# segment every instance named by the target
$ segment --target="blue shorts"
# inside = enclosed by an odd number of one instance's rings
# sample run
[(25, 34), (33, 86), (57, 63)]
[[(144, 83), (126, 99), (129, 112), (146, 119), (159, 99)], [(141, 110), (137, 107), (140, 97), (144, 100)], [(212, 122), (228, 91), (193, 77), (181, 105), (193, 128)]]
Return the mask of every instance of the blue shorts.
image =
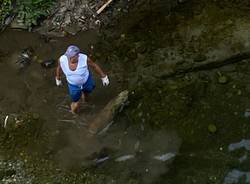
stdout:
[(95, 86), (95, 83), (92, 77), (91, 73), (89, 73), (89, 76), (87, 80), (83, 85), (83, 86), (80, 87), (80, 86), (73, 85), (68, 83), (69, 93), (72, 101), (75, 102), (79, 101), (81, 97), (82, 93), (90, 93), (94, 90)]

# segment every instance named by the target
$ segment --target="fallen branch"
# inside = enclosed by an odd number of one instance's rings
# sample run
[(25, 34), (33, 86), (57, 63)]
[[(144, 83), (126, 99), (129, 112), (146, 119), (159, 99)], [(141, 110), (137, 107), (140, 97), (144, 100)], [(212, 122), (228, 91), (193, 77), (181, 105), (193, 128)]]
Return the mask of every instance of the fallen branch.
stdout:
[(228, 65), (238, 63), (245, 60), (250, 58), (250, 51), (246, 51), (248, 52), (244, 52), (238, 53), (233, 55), (228, 58), (223, 59), (214, 61), (207, 61), (188, 65), (184, 66), (180, 65), (182, 66), (177, 67), (174, 69), (171, 68), (162, 75), (158, 76), (158, 77), (162, 78), (166, 78), (171, 77), (175, 75), (193, 72), (203, 71), (205, 70), (209, 70), (222, 67)]
[(113, 0), (109, 0), (99, 9), (98, 9), (96, 13), (97, 15), (101, 13)]

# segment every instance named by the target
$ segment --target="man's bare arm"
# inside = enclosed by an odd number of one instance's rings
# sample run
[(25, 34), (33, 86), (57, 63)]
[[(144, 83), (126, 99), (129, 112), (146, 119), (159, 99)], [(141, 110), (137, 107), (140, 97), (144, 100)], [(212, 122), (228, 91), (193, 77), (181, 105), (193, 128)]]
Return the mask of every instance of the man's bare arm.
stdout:
[(106, 75), (103, 71), (98, 64), (94, 63), (88, 56), (87, 60), (88, 66), (89, 66), (99, 75), (100, 75), (101, 78), (104, 78)]
[(58, 64), (56, 68), (56, 78), (57, 80), (61, 80), (61, 74), (62, 70), (60, 65), (60, 61), (58, 59)]

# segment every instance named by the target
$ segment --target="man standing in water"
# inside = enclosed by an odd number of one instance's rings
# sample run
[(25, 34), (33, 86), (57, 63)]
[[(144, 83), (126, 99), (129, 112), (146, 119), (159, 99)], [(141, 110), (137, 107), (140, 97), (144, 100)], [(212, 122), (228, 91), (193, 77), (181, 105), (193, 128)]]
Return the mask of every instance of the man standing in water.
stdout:
[(109, 85), (109, 81), (108, 77), (102, 70), (99, 65), (98, 65), (91, 60), (87, 55), (80, 53), (80, 49), (76, 46), (72, 45), (67, 48), (67, 49), (64, 55), (63, 55), (59, 58), (58, 65), (56, 69), (56, 78), (55, 78), (57, 87), (62, 85), (61, 76), (61, 70), (65, 74), (68, 84), (69, 93), (72, 101), (71, 106), (71, 112), (75, 114), (79, 111), (79, 109), (80, 101), (81, 97), (86, 101), (88, 97), (89, 93), (91, 93), (95, 87), (95, 85), (91, 72), (90, 72), (88, 67), (90, 66), (96, 73), (100, 75), (103, 85), (104, 86), (105, 86)]

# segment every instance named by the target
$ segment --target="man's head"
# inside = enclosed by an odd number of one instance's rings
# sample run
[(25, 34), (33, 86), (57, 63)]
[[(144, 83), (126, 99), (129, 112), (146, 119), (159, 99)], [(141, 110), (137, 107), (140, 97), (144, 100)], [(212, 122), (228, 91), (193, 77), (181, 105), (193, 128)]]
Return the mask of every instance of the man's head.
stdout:
[(74, 45), (70, 45), (67, 49), (65, 53), (65, 54), (71, 62), (77, 62), (78, 60), (78, 54), (80, 53), (80, 49), (76, 46)]

